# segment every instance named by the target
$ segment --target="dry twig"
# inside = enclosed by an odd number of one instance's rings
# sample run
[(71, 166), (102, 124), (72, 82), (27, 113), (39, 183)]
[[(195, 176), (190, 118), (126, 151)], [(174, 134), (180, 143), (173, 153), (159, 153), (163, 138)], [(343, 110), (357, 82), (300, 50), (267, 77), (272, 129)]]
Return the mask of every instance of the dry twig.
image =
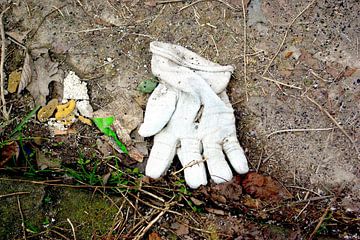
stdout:
[(268, 77), (260, 76), (262, 78), (266, 80), (274, 83), (278, 85), (280, 85), (291, 88), (302, 90), (302, 88), (300, 87), (296, 87), (298, 86), (291, 85), (281, 82), (280, 81), (269, 78)]
[(306, 96), (306, 98), (318, 107), (323, 113), (329, 117), (329, 118), (340, 130), (349, 140), (352, 144), (354, 148), (358, 155), (359, 160), (360, 158), (360, 153), (355, 141), (352, 138), (344, 129), (331, 115), (331, 114), (318, 103), (313, 99), (308, 96)]
[(244, 1), (245, 0), (242, 0), (243, 21), (243, 37), (244, 41), (243, 54), (243, 63), (244, 73), (245, 89), (246, 101), (248, 101), (247, 83), (247, 29), (246, 12), (246, 7)]
[(17, 196), (18, 209), (19, 209), (20, 214), (22, 223), (21, 224), (23, 231), (23, 239), (26, 240), (26, 230), (25, 226), (24, 217), (22, 212), (20, 200), (19, 196)]
[(9, 120), (9, 112), (11, 111), (7, 111), (6, 107), (6, 103), (4, 93), (4, 81), (5, 77), (4, 70), (5, 57), (6, 45), (6, 41), (4, 28), (3, 21), (3, 17), (6, 12), (11, 7), (7, 7), (4, 11), (1, 12), (0, 17), (0, 30), (2, 43), (1, 47), (1, 51), (0, 70), (0, 83), (1, 99), (2, 111), (3, 115), (6, 120)]
[(237, 11), (235, 10), (239, 10), (225, 1), (221, 0), (199, 0), (194, 2), (193, 2), (188, 5), (185, 6), (180, 9), (179, 12), (180, 12), (190, 7), (202, 2), (209, 1), (216, 1), (221, 3), (225, 5), (231, 9)]
[(0, 198), (4, 198), (14, 196), (26, 194), (29, 194), (31, 192), (17, 192), (8, 194), (0, 195)]
[(74, 240), (76, 240), (75, 228), (74, 227), (70, 219), (68, 217), (67, 220), (71, 227), (73, 235)]
[(286, 129), (275, 131), (267, 135), (267, 139), (268, 138), (273, 135), (282, 133), (295, 132), (302, 132), (319, 131), (327, 131), (335, 129), (333, 128), (311, 128), (307, 129)]
[(277, 50), (277, 51), (271, 59), (267, 66), (262, 74), (263, 77), (267, 72), (273, 62), (280, 52), (284, 44), (290, 30), (292, 26), (299, 17), (308, 9), (316, 2), (316, 0), (312, 0), (288, 25), (281, 43), (280, 44)]

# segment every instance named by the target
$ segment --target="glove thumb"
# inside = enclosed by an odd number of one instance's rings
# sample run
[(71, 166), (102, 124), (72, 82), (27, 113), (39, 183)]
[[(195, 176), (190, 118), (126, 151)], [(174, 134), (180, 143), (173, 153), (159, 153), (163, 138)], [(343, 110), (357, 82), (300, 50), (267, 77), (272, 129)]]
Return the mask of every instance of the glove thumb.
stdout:
[(147, 104), (144, 119), (144, 123), (140, 127), (138, 132), (141, 136), (146, 137), (152, 136), (158, 133), (168, 122), (173, 114), (175, 110), (177, 99), (177, 92), (169, 88), (162, 84), (159, 84), (155, 89), (152, 94), (151, 94)]

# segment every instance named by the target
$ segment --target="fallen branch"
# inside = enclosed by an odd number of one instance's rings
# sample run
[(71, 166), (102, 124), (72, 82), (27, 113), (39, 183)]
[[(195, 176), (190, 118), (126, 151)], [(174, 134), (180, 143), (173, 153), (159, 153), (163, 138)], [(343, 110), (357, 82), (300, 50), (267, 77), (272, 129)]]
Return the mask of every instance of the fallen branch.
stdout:
[(4, 28), (3, 21), (3, 16), (10, 7), (8, 7), (3, 11), (1, 12), (0, 17), (0, 31), (2, 43), (1, 47), (1, 51), (0, 70), (0, 85), (2, 110), (3, 115), (6, 120), (9, 120), (9, 113), (6, 108), (6, 103), (4, 95), (4, 67), (5, 59), (6, 41)]

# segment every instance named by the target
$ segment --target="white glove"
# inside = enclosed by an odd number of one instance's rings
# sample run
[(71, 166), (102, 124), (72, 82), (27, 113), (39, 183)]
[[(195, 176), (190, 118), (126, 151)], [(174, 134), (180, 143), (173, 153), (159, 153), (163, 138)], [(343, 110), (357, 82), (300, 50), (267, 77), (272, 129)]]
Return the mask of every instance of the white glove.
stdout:
[[(196, 188), (207, 183), (206, 170), (201, 156), (202, 144), (204, 149), (204, 155), (211, 178), (217, 183), (228, 181), (232, 178), (232, 172), (225, 159), (222, 148), (227, 155), (231, 164), (238, 173), (245, 173), (249, 170), (245, 155), (236, 138), (235, 120), (232, 107), (224, 90), (228, 83), (233, 70), (232, 66), (222, 66), (209, 61), (182, 47), (154, 41), (149, 47), (153, 53), (152, 64), (153, 74), (158, 77), (163, 84), (159, 85), (151, 95), (147, 105), (144, 122), (139, 131), (140, 135), (147, 137), (158, 133), (154, 139), (154, 144), (146, 168), (146, 175), (155, 178), (160, 177), (170, 165), (176, 152), (184, 168), (185, 179), (190, 188)], [(194, 122), (202, 103), (204, 107), (199, 125)], [(215, 93), (220, 93), (220, 99)]]

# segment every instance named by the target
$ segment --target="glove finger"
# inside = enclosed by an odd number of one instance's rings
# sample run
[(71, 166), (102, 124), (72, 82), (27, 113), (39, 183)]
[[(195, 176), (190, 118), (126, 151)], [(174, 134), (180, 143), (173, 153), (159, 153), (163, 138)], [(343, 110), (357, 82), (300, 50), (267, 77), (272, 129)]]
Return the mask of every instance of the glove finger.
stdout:
[(144, 118), (144, 122), (139, 129), (139, 134), (144, 137), (148, 137), (154, 135), (160, 131), (167, 124), (171, 117), (174, 112), (176, 104), (177, 98), (177, 92), (169, 88), (162, 84), (159, 84), (155, 89), (151, 95), (149, 99), (147, 104)]
[(178, 139), (174, 135), (168, 134), (165, 132), (161, 132), (154, 137), (154, 142), (146, 167), (145, 171), (145, 175), (154, 178), (159, 178), (169, 167), (174, 157), (176, 150), (176, 146)]
[(240, 174), (244, 174), (248, 172), (250, 170), (249, 169), (246, 157), (244, 152), (238, 141), (238, 140), (235, 134), (232, 134), (232, 135), (226, 138), (225, 139), (223, 145), (224, 152), (225, 152), (232, 166), (236, 172)]
[(220, 145), (215, 143), (207, 144), (209, 143), (204, 143), (204, 156), (206, 160), (207, 166), (211, 177), (215, 183), (220, 183), (224, 182), (229, 181), (232, 179), (233, 175), (231, 170), (227, 162), (226, 161)]
[[(181, 146), (177, 152), (179, 159), (181, 163), (184, 168), (184, 172), (185, 180), (187, 184), (190, 188), (196, 189), (201, 185), (207, 185), (207, 179), (205, 166), (202, 157), (200, 153), (201, 147), (199, 139), (181, 139)], [(196, 164), (194, 163), (199, 162)]]

